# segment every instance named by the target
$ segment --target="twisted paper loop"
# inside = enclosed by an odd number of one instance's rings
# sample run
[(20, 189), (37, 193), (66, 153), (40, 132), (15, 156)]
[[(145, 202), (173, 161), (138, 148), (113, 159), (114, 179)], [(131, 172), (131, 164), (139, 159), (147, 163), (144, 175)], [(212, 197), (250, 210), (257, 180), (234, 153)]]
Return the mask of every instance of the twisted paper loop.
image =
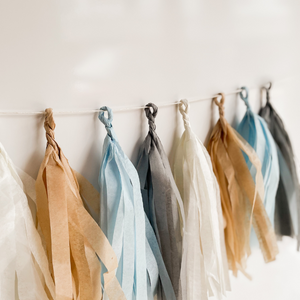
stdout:
[[(218, 93), (218, 96), (213, 98), (214, 103), (218, 106), (219, 110), (219, 113), (220, 117), (224, 117), (224, 113), (225, 111), (224, 107), (225, 97), (223, 93)], [(221, 97), (220, 101), (218, 101), (219, 96), (221, 96)]]
[[(247, 109), (251, 109), (248, 98), (248, 93), (249, 95), (248, 88), (246, 87), (241, 87), (241, 91), (242, 90), (239, 94), (241, 98), (244, 102), (247, 107)], [(245, 96), (244, 94), (245, 92)]]
[[(108, 134), (111, 137), (113, 137), (112, 127), (113, 115), (112, 110), (108, 107), (106, 106), (104, 106), (99, 109), (103, 111), (101, 111), (98, 116), (99, 120), (104, 124)], [(106, 110), (108, 114), (108, 118), (105, 117), (105, 112)]]
[(182, 115), (185, 128), (186, 127), (190, 127), (190, 119), (188, 114), (189, 112), (189, 103), (187, 99), (182, 99), (181, 101), (180, 99), (179, 110)]
[(265, 90), (266, 94), (266, 104), (270, 104), (270, 91), (272, 87), (272, 83), (270, 81), (269, 86), (270, 87), (262, 87), (262, 90)]
[(55, 135), (54, 131), (56, 126), (53, 116), (53, 112), (52, 108), (47, 108), (45, 111), (46, 115), (45, 116), (44, 127), (46, 132), (47, 146), (50, 145), (53, 147), (56, 152), (58, 152), (58, 149), (57, 144), (55, 140)]
[[(149, 103), (145, 106), (147, 106), (145, 109), (146, 117), (148, 118), (149, 130), (151, 132), (155, 131), (156, 130), (155, 119), (157, 115), (158, 109), (158, 108), (155, 104), (151, 103)], [(151, 112), (151, 107), (153, 110), (153, 112)]]

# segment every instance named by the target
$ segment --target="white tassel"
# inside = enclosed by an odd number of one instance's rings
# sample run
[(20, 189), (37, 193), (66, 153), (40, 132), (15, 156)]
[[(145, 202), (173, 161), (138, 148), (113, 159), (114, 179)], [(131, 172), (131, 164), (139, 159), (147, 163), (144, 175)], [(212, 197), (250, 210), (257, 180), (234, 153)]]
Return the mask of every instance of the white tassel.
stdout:
[[(0, 232), (1, 236), (0, 243), (0, 299), (11, 300), (19, 299), (22, 300), (44, 300), (55, 299), (54, 288), (54, 284), (50, 274), (47, 258), (39, 235), (33, 221), (27, 198), (23, 190), (23, 184), (6, 152), (0, 143)], [(30, 198), (35, 197), (31, 192)]]
[(179, 108), (183, 118), (185, 129), (179, 144), (176, 155), (174, 172), (174, 176), (184, 203), (185, 219), (186, 220), (184, 237), (186, 244), (186, 252), (185, 259), (182, 263), (181, 277), (182, 295), (182, 300), (205, 300), (210, 296), (214, 296), (218, 299), (222, 299), (222, 295), (226, 295), (226, 290), (230, 290), (230, 286), (224, 239), (222, 215), (220, 197), (220, 193), (217, 181), (214, 175), (210, 158), (204, 146), (191, 129), (187, 112), (189, 105), (187, 100), (182, 100)]

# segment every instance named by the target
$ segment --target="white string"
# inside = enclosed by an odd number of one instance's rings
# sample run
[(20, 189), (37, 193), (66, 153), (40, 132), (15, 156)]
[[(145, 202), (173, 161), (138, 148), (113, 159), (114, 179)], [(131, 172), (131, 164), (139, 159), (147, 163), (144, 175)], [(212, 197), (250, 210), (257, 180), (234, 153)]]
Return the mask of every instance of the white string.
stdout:
[[(98, 113), (102, 110), (99, 109), (96, 109), (92, 110), (65, 110), (59, 111), (53, 110), (53, 113), (57, 115), (81, 114)], [(0, 109), (0, 115), (43, 115), (46, 113), (43, 111), (1, 111)], [(112, 107), (110, 108), (114, 111), (112, 112), (132, 111), (134, 110), (145, 109), (146, 106), (129, 106), (127, 107)], [(214, 96), (189, 100), (190, 103), (204, 101), (211, 100), (216, 97), (219, 97), (219, 95), (214, 95)], [(175, 102), (171, 102), (159, 103), (156, 105), (160, 108), (161, 107), (165, 107), (174, 105), (178, 105), (181, 101), (177, 101)], [(240, 89), (234, 91), (226, 93), (223, 95), (228, 96), (233, 95), (243, 91)]]

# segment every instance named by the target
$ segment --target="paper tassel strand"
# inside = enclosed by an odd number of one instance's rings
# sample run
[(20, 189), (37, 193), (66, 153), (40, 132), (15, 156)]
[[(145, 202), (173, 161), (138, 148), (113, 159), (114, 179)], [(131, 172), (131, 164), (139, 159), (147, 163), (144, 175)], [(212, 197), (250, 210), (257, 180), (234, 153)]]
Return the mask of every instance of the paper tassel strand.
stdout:
[(267, 95), (267, 101), (265, 106), (260, 109), (259, 114), (265, 120), (276, 143), (277, 147), (280, 170), (280, 179), (276, 197), (275, 223), (276, 233), (279, 235), (297, 236), (298, 243), (297, 247), (299, 251), (300, 243), (300, 188), (294, 158), (293, 148), (288, 134), (285, 129), (283, 122), (270, 102), (269, 89), (266, 89)]
[[(105, 106), (98, 110), (79, 111), (75, 113), (87, 113), (100, 112), (98, 118), (105, 126), (107, 133), (104, 142), (99, 179), (100, 193), (83, 176), (72, 169), (55, 139), (55, 125), (52, 108), (41, 112), (0, 112), (0, 114), (34, 114), (45, 115), (44, 127), (46, 132), (47, 147), (36, 181), (27, 174), (15, 167), (0, 143), (0, 299), (11, 300), (207, 300), (211, 297), (222, 300), (231, 289), (228, 268), (236, 277), (239, 271), (249, 278), (247, 271), (247, 260), (251, 253), (250, 244), (258, 243), (266, 263), (275, 260), (278, 253), (275, 231), (279, 239), (283, 236), (297, 237), (297, 247), (300, 251), (300, 187), (292, 145), (283, 123), (270, 101), (270, 88), (266, 89), (267, 103), (257, 114), (252, 111), (248, 99), (248, 89), (243, 87), (229, 94), (239, 93), (246, 106), (246, 112), (236, 131), (226, 121), (224, 111), (225, 94), (214, 95), (213, 101), (219, 110), (219, 119), (212, 131), (207, 150), (193, 131), (189, 119), (189, 102), (185, 100), (171, 103), (162, 103), (161, 106), (178, 105), (184, 124), (184, 130), (176, 152), (173, 174), (166, 154), (156, 131), (155, 119), (159, 108), (151, 102), (145, 106), (117, 108), (118, 111), (144, 109), (149, 125), (149, 131), (140, 149), (136, 170), (121, 148), (112, 124), (113, 118), (112, 110)], [(76, 111), (56, 111), (62, 114), (72, 114)], [(209, 100), (205, 98), (190, 101)]]
[(23, 190), (23, 184), (14, 167), (12, 162), (0, 143), (0, 230), (1, 234), (0, 245), (0, 299), (11, 300), (19, 299), (22, 300), (51, 300), (55, 299), (55, 295), (54, 284), (50, 274), (47, 257), (37, 230), (35, 227), (32, 215), (28, 204), (28, 200)]
[[(166, 299), (175, 300), (175, 294), (169, 277), (153, 230), (147, 217), (144, 212), (143, 203), (140, 188), (139, 178), (136, 170), (130, 161), (123, 152), (118, 142), (117, 137), (112, 126), (113, 115), (111, 109), (107, 107), (102, 107), (99, 116), (100, 121), (104, 124), (107, 131), (107, 135), (104, 142), (102, 162), (99, 177), (101, 204), (100, 224), (102, 229), (106, 235), (116, 253), (119, 264), (117, 272), (117, 277), (124, 291), (127, 300), (152, 299), (158, 294), (159, 298), (163, 296), (159, 292), (163, 292)], [(104, 115), (104, 111), (108, 111), (108, 119)], [(161, 290), (157, 291), (158, 285), (161, 285)]]
[(184, 213), (182, 200), (173, 177), (167, 156), (164, 151), (163, 146), (155, 130), (156, 129), (155, 120), (158, 109), (154, 103), (148, 103), (145, 112), (148, 119), (149, 127), (149, 132), (144, 142), (141, 146), (137, 170), (139, 175), (144, 206), (144, 209), (156, 235), (166, 267), (174, 289), (177, 299), (179, 296), (180, 273), (181, 265), (182, 247), (181, 224), (180, 219), (184, 218)]
[(109, 298), (126, 300), (115, 276), (115, 271), (118, 265), (116, 256), (107, 239), (97, 224), (84, 208), (75, 174), (54, 138), (55, 123), (53, 117), (52, 109), (46, 109), (46, 113), (44, 126), (46, 131), (47, 145), (45, 157), (40, 168), (36, 183), (37, 201), (37, 213), (38, 221), (46, 247), (52, 275), (55, 283), (56, 300), (79, 300), (102, 299), (102, 294), (100, 277), (101, 267), (99, 259), (103, 262), (107, 270), (104, 274), (104, 289)]
[[(248, 101), (248, 89), (245, 87), (241, 87), (242, 91), (240, 94), (241, 99), (243, 100), (247, 108), (245, 115), (237, 128), (238, 133), (244, 138), (255, 151), (262, 165), (262, 173), (263, 177), (265, 194), (263, 202), (267, 213), (272, 225), (274, 228), (275, 199), (279, 181), (279, 165), (276, 145), (265, 121), (258, 115), (253, 112)], [(255, 181), (256, 169), (251, 162), (245, 153), (245, 159), (253, 179)], [(254, 232), (252, 232), (251, 237), (253, 241), (255, 236)]]
[(186, 258), (185, 256), (182, 263), (184, 267), (182, 274), (182, 279), (184, 280), (182, 293), (183, 299), (192, 300), (201, 300), (208, 299), (209, 296), (215, 296), (220, 300), (226, 294), (226, 290), (230, 290), (230, 286), (224, 241), (223, 227), (219, 187), (213, 172), (210, 158), (204, 146), (191, 129), (188, 116), (189, 104), (186, 100), (181, 100), (179, 107), (180, 113), (182, 114), (185, 128), (178, 147), (175, 158), (174, 177), (184, 203), (185, 219)]
[[(266, 262), (274, 260), (278, 252), (275, 235), (273, 228), (263, 205), (264, 193), (263, 179), (261, 171), (261, 164), (254, 150), (227, 122), (224, 115), (224, 95), (220, 94), (221, 101), (214, 97), (214, 102), (218, 106), (220, 118), (214, 128), (208, 146), (208, 151), (211, 157), (213, 168), (220, 187), (223, 213), (225, 221), (225, 238), (227, 254), (230, 269), (236, 277), (238, 269), (245, 274), (247, 256), (251, 255), (249, 242), (251, 221), (253, 216), (253, 226)], [(253, 180), (243, 155), (242, 151), (246, 154), (256, 170), (255, 181)]]

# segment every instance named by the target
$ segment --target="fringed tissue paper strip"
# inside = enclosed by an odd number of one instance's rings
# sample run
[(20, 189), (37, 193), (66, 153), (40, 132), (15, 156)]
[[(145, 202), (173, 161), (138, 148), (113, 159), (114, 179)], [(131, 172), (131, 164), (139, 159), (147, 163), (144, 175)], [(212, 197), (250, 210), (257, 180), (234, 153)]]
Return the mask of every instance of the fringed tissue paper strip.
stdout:
[(55, 300), (55, 294), (54, 284), (50, 272), (47, 258), (41, 239), (35, 226), (26, 195), (23, 190), (23, 184), (12, 162), (5, 151), (3, 146), (0, 143), (0, 232), (1, 236), (0, 241), (0, 299), (7, 300), (13, 300), (17, 299), (24, 300)]
[(163, 146), (156, 132), (155, 118), (158, 110), (157, 106), (150, 102), (144, 110), (148, 119), (149, 127), (149, 131), (147, 136), (140, 149), (138, 164), (137, 169), (139, 176), (144, 205), (144, 209), (149, 220), (156, 235), (164, 261), (167, 270), (170, 278), (177, 298), (179, 297), (179, 291), (180, 275), (182, 251), (181, 220), (184, 216), (183, 203), (175, 182), (173, 176), (166, 153), (164, 151)]
[(291, 142), (288, 134), (281, 119), (272, 105), (269, 100), (269, 89), (266, 89), (267, 95), (267, 101), (265, 106), (260, 109), (259, 114), (265, 120), (269, 127), (269, 129), (277, 145), (278, 156), (280, 169), (280, 180), (276, 198), (275, 221), (276, 234), (283, 235), (291, 236), (296, 235), (298, 242), (297, 247), (299, 251), (300, 244), (300, 189), (298, 176), (294, 159), (295, 159)]
[[(104, 124), (107, 132), (103, 147), (103, 155), (99, 178), (101, 206), (100, 222), (102, 230), (106, 235), (116, 253), (118, 259), (119, 265), (117, 272), (117, 277), (124, 291), (127, 300), (141, 299), (147, 299), (152, 300), (156, 295), (160, 300), (162, 296), (169, 300), (176, 299), (173, 287), (164, 264), (163, 259), (154, 232), (144, 211), (139, 179), (136, 169), (134, 167), (119, 145), (116, 135), (112, 126), (113, 115), (111, 109), (107, 107), (102, 107), (99, 116), (100, 121)], [(104, 114), (106, 110), (108, 114), (108, 119)], [(156, 289), (160, 286), (159, 290)]]
[[(273, 227), (274, 227), (274, 220), (276, 196), (280, 176), (277, 150), (275, 142), (264, 119), (252, 111), (248, 98), (248, 90), (245, 86), (241, 88), (240, 96), (247, 108), (247, 110), (241, 122), (238, 124), (237, 129), (238, 133), (244, 138), (255, 151), (262, 165), (262, 169), (261, 169), (263, 177), (265, 194), (263, 202), (267, 213)], [(255, 181), (256, 169), (251, 162), (245, 153), (245, 159), (253, 179)], [(253, 230), (250, 237), (254, 245), (255, 238), (255, 234)]]
[(79, 300), (102, 299), (102, 293), (100, 276), (101, 268), (100, 259), (106, 268), (104, 275), (104, 289), (110, 300), (117, 299), (125, 299), (124, 295), (115, 275), (115, 271), (118, 265), (116, 256), (106, 237), (98, 225), (84, 208), (80, 193), (79, 186), (74, 172), (69, 165), (62, 151), (55, 140), (54, 135), (55, 124), (52, 109), (46, 109), (46, 114), (44, 126), (46, 131), (47, 145), (45, 157), (40, 168), (36, 184), (37, 210), (37, 218), (46, 247), (52, 275), (54, 280), (57, 300)]
[[(220, 117), (212, 132), (208, 147), (208, 151), (211, 157), (214, 172), (218, 181), (220, 187), (222, 208), (225, 221), (224, 224), (225, 241), (229, 266), (236, 277), (238, 270), (242, 271), (245, 275), (246, 263), (247, 258), (250, 254), (250, 230), (253, 219), (253, 225), (265, 262), (269, 262), (274, 260), (278, 252), (275, 234), (265, 209), (263, 205), (264, 193), (263, 179), (261, 171), (261, 164), (253, 148), (229, 125), (224, 116), (224, 94), (219, 94), (221, 98), (219, 102), (217, 98), (212, 99), (219, 108), (219, 113)], [(243, 155), (243, 151), (247, 156), (256, 170), (255, 180), (253, 180)]]
[(222, 299), (223, 295), (226, 295), (226, 290), (230, 290), (230, 286), (224, 238), (220, 194), (217, 181), (214, 174), (209, 156), (206, 149), (191, 129), (188, 116), (189, 104), (187, 100), (180, 100), (179, 109), (183, 117), (185, 129), (180, 141), (175, 158), (174, 177), (184, 203), (185, 219), (186, 259), (182, 264), (186, 264), (184, 272), (182, 275), (184, 281), (182, 293), (183, 299), (192, 300), (201, 300), (208, 299), (209, 296), (214, 296), (218, 299)]

